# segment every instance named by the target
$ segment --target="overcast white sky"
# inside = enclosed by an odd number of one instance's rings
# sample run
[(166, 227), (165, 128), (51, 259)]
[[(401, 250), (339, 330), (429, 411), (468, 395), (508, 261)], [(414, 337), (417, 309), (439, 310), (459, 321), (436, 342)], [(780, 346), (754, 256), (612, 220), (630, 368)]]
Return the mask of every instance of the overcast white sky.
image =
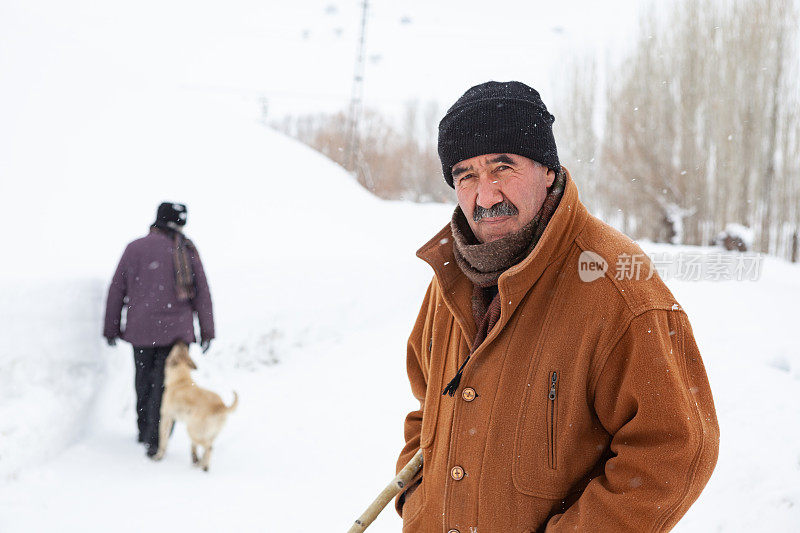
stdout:
[[(0, 4), (0, 120), (0, 141), (12, 133), (9, 129), (36, 116), (42, 119), (75, 121), (78, 117), (107, 112), (118, 106), (144, 106), (161, 93), (184, 91), (211, 93), (249, 102), (256, 114), (258, 96), (267, 96), (271, 114), (345, 108), (350, 94), (361, 7), (360, 0), (296, 0), (292, 2), (244, 0), (221, 2), (146, 0), (134, 3), (91, 0), (3, 0)], [(365, 96), (368, 105), (389, 111), (408, 99), (435, 100), (445, 107), (470, 86), (490, 79), (518, 79), (535, 86), (547, 98), (560, 65), (571, 55), (597, 54), (601, 59), (618, 54), (633, 37), (637, 16), (635, 0), (537, 2), (501, 0), (491, 2), (410, 0), (404, 2), (372, 1), (367, 34), (367, 64)], [(81, 111), (63, 115), (68, 106)]]

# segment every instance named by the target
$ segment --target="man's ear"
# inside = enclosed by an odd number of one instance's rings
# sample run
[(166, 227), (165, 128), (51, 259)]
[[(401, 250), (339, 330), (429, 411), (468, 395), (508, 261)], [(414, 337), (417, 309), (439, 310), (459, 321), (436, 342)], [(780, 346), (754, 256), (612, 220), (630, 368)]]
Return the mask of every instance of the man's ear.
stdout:
[(551, 187), (554, 182), (556, 176), (556, 172), (552, 169), (548, 169), (547, 174), (547, 188)]

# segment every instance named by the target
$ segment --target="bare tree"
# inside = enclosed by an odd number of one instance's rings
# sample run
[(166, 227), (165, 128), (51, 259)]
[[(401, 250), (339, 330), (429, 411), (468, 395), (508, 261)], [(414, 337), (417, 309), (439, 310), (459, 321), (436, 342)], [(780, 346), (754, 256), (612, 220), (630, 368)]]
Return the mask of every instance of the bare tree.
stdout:
[(594, 90), (597, 86), (597, 66), (595, 58), (591, 57), (565, 64), (565, 73), (558, 75), (553, 108), (553, 114), (557, 117), (553, 126), (559, 152), (559, 158), (562, 164), (569, 169), (571, 174), (580, 188), (582, 200), (594, 212), (603, 213), (605, 205), (600, 196), (601, 188), (596, 171), (599, 165), (599, 138), (595, 130), (595, 117), (597, 97)]
[(625, 212), (624, 226), (636, 236), (671, 242), (704, 243), (728, 222), (738, 222), (756, 229), (756, 245), (761, 251), (789, 255), (790, 240), (797, 229), (798, 175), (797, 109), (800, 86), (797, 69), (797, 7), (792, 0), (770, 0), (766, 2), (685, 0), (674, 3), (671, 11), (657, 13), (654, 3), (643, 15), (638, 43), (625, 64), (607, 76), (611, 79), (602, 144), (601, 166), (597, 171), (610, 194), (600, 196)]

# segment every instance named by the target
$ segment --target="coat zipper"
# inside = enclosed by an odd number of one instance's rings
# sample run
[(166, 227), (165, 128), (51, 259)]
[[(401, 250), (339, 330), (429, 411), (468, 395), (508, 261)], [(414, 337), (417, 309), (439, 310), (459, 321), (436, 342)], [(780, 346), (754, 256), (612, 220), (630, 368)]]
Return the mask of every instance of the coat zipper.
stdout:
[(551, 469), (557, 469), (556, 452), (556, 429), (557, 405), (558, 375), (556, 371), (551, 371), (550, 376), (548, 399), (548, 464)]

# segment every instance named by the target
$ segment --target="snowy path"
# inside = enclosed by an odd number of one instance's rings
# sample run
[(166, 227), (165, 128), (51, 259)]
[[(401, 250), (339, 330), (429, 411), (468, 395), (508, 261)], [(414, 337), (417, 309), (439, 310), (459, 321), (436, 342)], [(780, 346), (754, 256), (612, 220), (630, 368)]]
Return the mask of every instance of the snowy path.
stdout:
[[(86, 437), (48, 463), (21, 473), (16, 481), (0, 485), (0, 532), (57, 530), (62, 531), (307, 531), (313, 528), (344, 531), (373, 494), (393, 473), (395, 454), (402, 445), (402, 420), (409, 406), (403, 380), (404, 362), (399, 356), (393, 361), (363, 348), (385, 344), (403, 345), (406, 333), (400, 324), (390, 330), (348, 335), (346, 343), (333, 340), (294, 352), (290, 360), (254, 371), (223, 368), (210, 357), (195, 356), (202, 369), (195, 376), (197, 383), (217, 391), (230, 403), (232, 387), (240, 394), (240, 404), (217, 441), (209, 474), (190, 467), (189, 442), (182, 425), (177, 426), (164, 461), (155, 463), (144, 457), (144, 449), (135, 440), (132, 389), (132, 363), (127, 345), (111, 355), (109, 391), (97, 416), (98, 426), (90, 429)], [(386, 532), (396, 530), (399, 522), (392, 510), (382, 517)]]
[[(277, 279), (229, 270), (212, 275), (219, 338), (207, 356), (192, 352), (200, 368), (193, 377), (199, 385), (217, 392), (230, 404), (233, 389), (240, 395), (239, 406), (217, 440), (209, 474), (190, 467), (189, 440), (182, 425), (177, 425), (164, 460), (157, 464), (144, 457), (144, 448), (135, 441), (135, 427), (132, 354), (128, 344), (95, 350), (105, 361), (102, 390), (80, 440), (59, 454), (60, 442), (50, 443), (55, 458), (23, 467), (9, 479), (0, 478), (0, 532), (76, 531), (85, 532), (197, 531), (286, 532), (320, 529), (345, 531), (393, 474), (396, 457), (403, 444), (402, 424), (407, 411), (416, 407), (405, 378), (405, 344), (428, 280), (427, 266), (413, 256), (412, 245), (398, 237), (391, 261), (374, 244), (362, 254), (329, 258), (329, 271), (321, 271), (314, 260), (292, 259), (293, 269), (261, 263), (262, 271), (282, 273)], [(401, 521), (390, 508), (373, 527), (375, 531), (397, 531)], [(50, 381), (64, 381), (68, 391), (68, 378), (55, 376)]]

